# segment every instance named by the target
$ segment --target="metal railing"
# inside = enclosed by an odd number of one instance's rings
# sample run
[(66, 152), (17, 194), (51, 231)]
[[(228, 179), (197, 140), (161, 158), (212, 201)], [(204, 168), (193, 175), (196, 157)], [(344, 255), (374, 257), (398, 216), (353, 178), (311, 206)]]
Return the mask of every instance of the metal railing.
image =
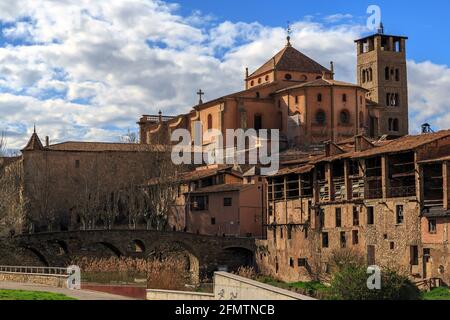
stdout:
[(69, 275), (68, 270), (67, 268), (55, 267), (48, 267), (26, 266), (0, 266), (0, 272), (11, 273), (24, 274), (28, 274), (51, 275)]

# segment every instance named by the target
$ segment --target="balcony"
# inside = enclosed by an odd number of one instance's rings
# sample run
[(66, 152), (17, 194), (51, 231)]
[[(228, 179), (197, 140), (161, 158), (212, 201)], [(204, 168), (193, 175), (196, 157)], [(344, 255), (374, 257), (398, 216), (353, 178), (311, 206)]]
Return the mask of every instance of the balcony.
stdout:
[(345, 178), (344, 177), (341, 177), (333, 179), (334, 193), (334, 200), (337, 201), (341, 201), (346, 200), (347, 196), (346, 198)]
[(389, 192), (390, 197), (394, 198), (399, 197), (411, 197), (416, 196), (416, 189), (415, 185), (412, 185), (408, 186), (390, 187)]

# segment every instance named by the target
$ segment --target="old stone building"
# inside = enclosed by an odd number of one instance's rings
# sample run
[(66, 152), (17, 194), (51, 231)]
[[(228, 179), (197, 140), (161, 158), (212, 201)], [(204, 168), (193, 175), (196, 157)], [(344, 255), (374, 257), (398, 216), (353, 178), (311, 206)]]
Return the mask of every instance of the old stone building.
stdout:
[[(322, 143), (328, 141), (338, 142), (360, 134), (375, 137), (397, 137), (408, 133), (408, 111), (405, 37), (390, 36), (380, 33), (356, 41), (358, 53), (357, 55), (358, 83), (355, 84), (334, 80), (333, 63), (329, 70), (303, 54), (292, 46), (288, 37), (286, 46), (250, 75), (247, 68), (245, 79), (245, 90), (206, 102), (201, 101), (187, 113), (179, 116), (145, 115), (139, 120), (141, 142), (145, 144), (168, 142), (172, 131), (179, 128), (188, 129), (193, 137), (193, 122), (200, 121), (204, 132), (210, 129), (219, 130), (225, 136), (225, 129), (280, 129), (282, 147), (303, 147)], [(209, 145), (216, 142), (212, 138), (204, 137), (202, 145)]]
[(153, 146), (141, 144), (88, 142), (67, 142), (56, 144), (48, 144), (48, 137), (44, 146), (35, 131), (22, 151), (23, 175), (23, 190), (24, 196), (27, 200), (27, 216), (26, 231), (36, 232), (40, 231), (80, 229), (110, 228), (114, 225), (122, 224), (128, 226), (130, 222), (124, 211), (119, 205), (119, 192), (138, 186), (155, 175), (155, 163), (158, 159), (157, 154), (165, 150), (160, 146)]
[(349, 247), (364, 256), (369, 264), (398, 267), (409, 273), (415, 279), (438, 277), (449, 283), (448, 225), (449, 217), (449, 202), (448, 157), (450, 153), (450, 130), (433, 133), (426, 133), (416, 136), (405, 136), (395, 140), (371, 140), (361, 135), (340, 144), (328, 143), (324, 154), (298, 159), (296, 164), (283, 169), (275, 176), (268, 178), (268, 189), (267, 240), (259, 242), (258, 264), (262, 271), (285, 281), (309, 280), (329, 272), (330, 256), (334, 251)]
[(171, 208), (170, 223), (173, 230), (206, 235), (248, 237), (261, 237), (265, 223), (265, 217), (264, 198), (266, 194), (264, 179), (253, 169), (243, 174), (241, 170), (229, 165), (209, 165), (198, 167), (194, 170), (183, 173), (177, 179), (178, 193), (175, 205)]

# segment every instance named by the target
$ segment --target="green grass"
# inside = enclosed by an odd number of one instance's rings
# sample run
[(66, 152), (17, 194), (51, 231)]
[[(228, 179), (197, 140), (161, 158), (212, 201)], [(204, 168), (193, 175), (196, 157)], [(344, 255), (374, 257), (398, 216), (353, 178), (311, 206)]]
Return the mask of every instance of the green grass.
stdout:
[(281, 288), (283, 289), (292, 290), (300, 289), (303, 293), (307, 295), (316, 296), (316, 294), (324, 293), (325, 294), (329, 288), (323, 284), (317, 281), (305, 282), (286, 283), (266, 276), (261, 276), (257, 280), (266, 284)]
[(426, 300), (450, 300), (450, 289), (445, 287), (439, 287), (441, 288), (436, 288), (428, 292), (423, 293), (423, 299)]
[(63, 294), (46, 292), (31, 291), (17, 290), (0, 290), (0, 300), (77, 300), (67, 296)]

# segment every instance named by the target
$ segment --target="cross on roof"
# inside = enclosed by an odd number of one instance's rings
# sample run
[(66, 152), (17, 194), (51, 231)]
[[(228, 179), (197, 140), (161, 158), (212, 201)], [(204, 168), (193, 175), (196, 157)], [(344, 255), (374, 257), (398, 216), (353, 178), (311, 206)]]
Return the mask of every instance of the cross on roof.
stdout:
[(287, 43), (288, 47), (290, 45), (290, 41), (292, 32), (290, 21), (287, 21), (287, 30), (286, 28), (287, 36)]
[(202, 97), (205, 93), (200, 89), (199, 90), (197, 93), (198, 96), (199, 94), (199, 104), (203, 104)]

